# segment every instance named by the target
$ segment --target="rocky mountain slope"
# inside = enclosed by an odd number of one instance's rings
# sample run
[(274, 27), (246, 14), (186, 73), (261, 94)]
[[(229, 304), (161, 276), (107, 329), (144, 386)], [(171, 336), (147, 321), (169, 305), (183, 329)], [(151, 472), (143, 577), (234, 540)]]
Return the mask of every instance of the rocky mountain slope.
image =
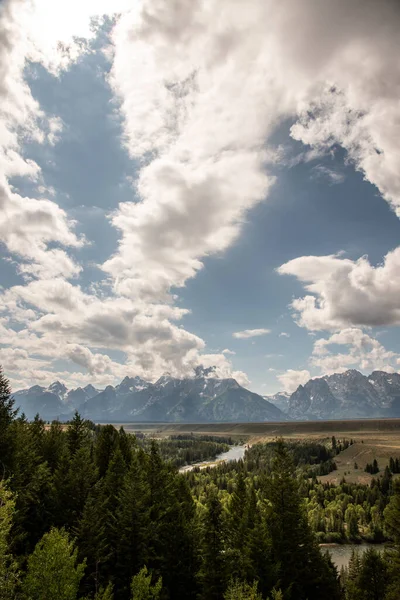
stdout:
[(164, 376), (155, 383), (150, 383), (138, 377), (126, 377), (118, 386), (108, 386), (102, 391), (96, 390), (92, 385), (68, 391), (62, 383), (56, 382), (47, 388), (37, 386), (16, 392), (14, 396), (17, 405), (31, 420), (38, 412), (43, 419), (50, 420), (56, 418), (63, 420), (70, 418), (76, 408), (84, 417), (101, 422), (136, 421), (185, 422), (225, 422), (278, 421), (287, 419), (280, 409), (262, 397), (242, 387), (233, 379), (220, 379), (212, 376), (212, 372), (198, 370), (195, 377), (182, 379)]
[(291, 394), (286, 392), (279, 392), (273, 395), (264, 395), (263, 398), (267, 400), (279, 408), (282, 412), (287, 413), (289, 406), (289, 401)]
[(300, 385), (290, 397), (287, 413), (292, 419), (335, 419), (385, 417), (400, 417), (400, 374), (375, 371), (370, 376), (365, 376), (356, 370), (349, 370), (345, 372), (309, 380), (304, 386)]

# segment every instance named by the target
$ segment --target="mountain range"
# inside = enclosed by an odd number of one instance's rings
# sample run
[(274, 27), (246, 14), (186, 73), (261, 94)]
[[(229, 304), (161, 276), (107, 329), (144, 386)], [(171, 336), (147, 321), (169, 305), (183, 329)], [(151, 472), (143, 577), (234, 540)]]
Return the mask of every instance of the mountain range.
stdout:
[(304, 386), (300, 385), (297, 389), (288, 399), (288, 404), (285, 411), (290, 418), (305, 420), (364, 418), (381, 417), (400, 417), (400, 374), (381, 371), (375, 371), (366, 376), (354, 369), (347, 371), (309, 380)]
[(298, 420), (318, 420), (387, 417), (400, 417), (400, 374), (375, 371), (366, 377), (355, 369), (319, 378), (310, 379), (305, 385), (300, 385), (292, 395), (283, 392), (270, 396), (261, 396), (244, 388), (233, 378), (221, 379), (213, 376), (213, 370), (198, 368), (194, 377), (180, 379), (165, 375), (153, 384), (138, 377), (125, 377), (120, 384), (100, 390), (90, 384), (82, 388), (70, 389), (58, 381), (46, 388), (38, 385), (15, 393), (16, 406), (31, 420), (37, 413), (45, 420), (59, 419), (66, 420), (71, 418), (76, 409), (81, 415), (94, 421), (105, 422), (143, 421), (170, 422), (252, 422)]
[(195, 377), (180, 379), (164, 375), (154, 384), (137, 377), (125, 377), (121, 383), (114, 387), (110, 385), (100, 391), (90, 384), (85, 387), (68, 390), (64, 384), (57, 381), (46, 388), (36, 385), (28, 389), (14, 392), (15, 403), (30, 420), (38, 413), (45, 421), (54, 419), (69, 420), (76, 409), (85, 418), (100, 422), (139, 421), (174, 422), (247, 422), (280, 421), (288, 419), (279, 408), (261, 396), (244, 388), (233, 378), (222, 379), (214, 377), (210, 369), (197, 369)]

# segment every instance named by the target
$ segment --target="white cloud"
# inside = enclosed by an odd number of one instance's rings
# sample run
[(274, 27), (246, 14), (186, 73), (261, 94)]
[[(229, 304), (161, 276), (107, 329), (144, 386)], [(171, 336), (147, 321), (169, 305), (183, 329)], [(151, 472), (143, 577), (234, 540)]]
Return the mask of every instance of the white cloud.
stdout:
[(304, 385), (311, 377), (309, 370), (294, 370), (290, 369), (281, 374), (277, 375), (277, 379), (279, 380), (282, 385), (285, 392), (292, 393), (297, 389), (299, 385)]
[(375, 326), (400, 324), (400, 247), (386, 255), (382, 264), (375, 267), (370, 264), (366, 256), (355, 261), (337, 256), (308, 256), (296, 258), (281, 266), (277, 271), (281, 274), (288, 274), (297, 277), (311, 294), (293, 301), (292, 306), (298, 316), (299, 325), (311, 330), (336, 329), (353, 325)]
[(290, 338), (290, 334), (286, 332), (280, 332), (279, 335), (279, 337)]
[(223, 351), (222, 349), (222, 354), (229, 355), (235, 355), (236, 353), (236, 352), (229, 349), (224, 349)]
[(241, 331), (235, 332), (231, 335), (235, 338), (242, 339), (246, 339), (266, 335), (270, 333), (269, 329), (260, 328), (258, 329), (249, 329)]
[(318, 179), (323, 178), (328, 180), (331, 185), (339, 184), (344, 182), (345, 178), (344, 174), (339, 172), (338, 171), (323, 165), (319, 164), (312, 168), (312, 179)]
[[(165, 369), (182, 374), (200, 362), (205, 342), (176, 324), (185, 312), (173, 307), (171, 288), (181, 287), (203, 267), (204, 258), (223, 252), (235, 241), (250, 210), (266, 198), (273, 179), (266, 169), (280, 154), (268, 147), (268, 138), (282, 120), (299, 118), (292, 129), (292, 136), (310, 146), (303, 160), (329, 153), (333, 144), (340, 144), (367, 180), (376, 185), (387, 202), (398, 211), (400, 204), (400, 180), (398, 164), (400, 66), (399, 61), (399, 21), (395, 3), (384, 0), (340, 0), (336, 2), (254, 0), (250, 11), (246, 1), (217, 0), (191, 2), (164, 0), (135, 2), (93, 0), (56, 3), (49, 0), (10, 0), (2, 3), (0, 19), (0, 169), (2, 214), (11, 222), (0, 224), (0, 233), (10, 252), (23, 258), (20, 270), (27, 279), (38, 279), (10, 291), (3, 300), (8, 317), (26, 324), (17, 341), (62, 356), (67, 344), (75, 345), (71, 355), (93, 369), (106, 370), (95, 348), (124, 350), (128, 364), (151, 376)], [(39, 62), (56, 75), (88, 49), (78, 37), (93, 38), (90, 16), (123, 11), (112, 37), (110, 84), (120, 102), (126, 148), (142, 165), (136, 186), (140, 202), (120, 204), (110, 220), (121, 234), (118, 251), (102, 265), (114, 284), (114, 296), (84, 293), (77, 285), (64, 286), (58, 280), (76, 276), (80, 268), (66, 251), (80, 246), (68, 216), (53, 201), (22, 198), (8, 187), (7, 177), (17, 174), (29, 177), (42, 186), (40, 167), (21, 154), (21, 136), (49, 144), (56, 143), (63, 127), (56, 115), (45, 115), (22, 78), (27, 58)], [(365, 258), (355, 262), (337, 257), (302, 257), (283, 266), (280, 271), (294, 274), (306, 283), (310, 295), (293, 303), (302, 324), (314, 330), (361, 324), (398, 323), (398, 252), (392, 252), (381, 267), (373, 268)], [(224, 354), (210, 355), (221, 370), (231, 368)]]
[[(355, 328), (348, 328), (332, 335), (327, 339), (318, 339), (314, 344), (313, 355), (310, 361), (311, 365), (320, 369), (322, 375), (344, 371), (350, 368), (356, 368), (368, 372), (375, 370), (393, 371), (393, 365), (391, 364), (397, 356), (394, 352), (386, 350), (376, 339), (365, 333), (361, 329)], [(333, 353), (330, 348), (333, 345), (346, 346), (347, 353)]]

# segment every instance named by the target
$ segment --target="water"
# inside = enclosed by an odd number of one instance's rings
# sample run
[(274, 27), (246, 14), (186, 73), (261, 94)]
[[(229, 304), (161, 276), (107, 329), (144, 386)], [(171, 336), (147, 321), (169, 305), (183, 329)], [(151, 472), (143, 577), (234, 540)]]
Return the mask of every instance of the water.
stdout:
[(352, 551), (355, 550), (359, 552), (360, 556), (368, 549), (372, 547), (373, 548), (379, 551), (383, 551), (383, 545), (371, 544), (344, 544), (342, 545), (339, 544), (335, 545), (320, 546), (321, 551), (324, 552), (328, 550), (331, 556), (333, 562), (340, 571), (342, 566), (347, 566), (351, 557)]
[(233, 446), (226, 452), (220, 454), (214, 459), (200, 463), (197, 463), (190, 465), (185, 466), (179, 469), (179, 472), (187, 472), (192, 470), (196, 467), (202, 468), (206, 468), (208, 466), (214, 466), (221, 462), (227, 462), (239, 460), (243, 458), (246, 450), (246, 446), (236, 445), (238, 446)]

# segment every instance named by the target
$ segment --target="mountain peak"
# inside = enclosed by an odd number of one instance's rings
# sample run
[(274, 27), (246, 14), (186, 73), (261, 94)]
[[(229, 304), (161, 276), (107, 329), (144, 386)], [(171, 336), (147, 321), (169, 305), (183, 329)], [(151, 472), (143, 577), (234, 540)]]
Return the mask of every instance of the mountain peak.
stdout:
[(62, 397), (66, 394), (68, 390), (66, 386), (62, 383), (59, 381), (55, 381), (47, 388), (49, 392), (53, 393), (61, 397)]
[(387, 373), (383, 371), (375, 371), (367, 377), (354, 368), (340, 373), (336, 373), (319, 378), (311, 379), (303, 386), (299, 386), (295, 392), (290, 396), (288, 414), (297, 419), (363, 418), (374, 417), (397, 416), (398, 408), (398, 400), (400, 396), (400, 375), (396, 373)]
[(125, 393), (140, 391), (144, 389), (150, 385), (147, 381), (138, 376), (132, 377), (126, 376), (116, 388), (117, 389), (122, 392)]

